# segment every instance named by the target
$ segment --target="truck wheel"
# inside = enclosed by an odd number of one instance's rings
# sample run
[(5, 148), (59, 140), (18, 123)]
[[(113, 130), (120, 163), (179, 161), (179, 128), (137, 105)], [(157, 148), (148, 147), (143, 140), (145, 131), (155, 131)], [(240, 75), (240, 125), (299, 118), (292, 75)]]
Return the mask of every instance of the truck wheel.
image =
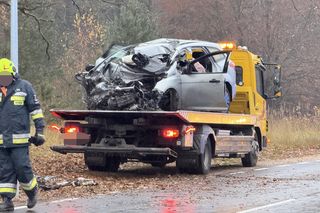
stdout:
[(102, 153), (97, 153), (85, 152), (84, 154), (84, 158), (86, 166), (87, 166), (90, 171), (105, 171), (105, 155)]
[(163, 168), (167, 165), (166, 164), (165, 162), (153, 162), (155, 163), (151, 163), (152, 167), (156, 167)]
[(91, 171), (105, 171), (105, 168), (101, 166), (99, 166), (87, 165), (88, 169)]
[(252, 151), (245, 155), (245, 157), (241, 158), (242, 164), (245, 167), (252, 167), (256, 166), (258, 159), (259, 146), (258, 142), (255, 137), (255, 139), (252, 143)]
[(198, 156), (198, 165), (195, 171), (198, 174), (208, 174), (211, 168), (212, 152), (210, 139), (208, 138), (205, 145), (204, 152)]
[(121, 161), (121, 159), (116, 157), (106, 157), (106, 160), (105, 171), (110, 172), (117, 172), (119, 168)]
[(92, 171), (100, 171), (117, 172), (119, 168), (121, 161), (122, 160), (118, 157), (108, 157), (103, 153), (93, 153), (88, 152), (84, 153), (85, 163), (89, 170)]
[[(209, 138), (208, 137), (205, 143), (204, 152), (193, 157), (189, 156), (189, 157), (179, 159), (179, 157), (178, 157), (176, 165), (180, 172), (184, 172), (194, 174), (208, 174), (211, 168), (212, 153), (211, 142)], [(200, 143), (201, 139), (197, 136), (195, 136), (194, 139), (194, 148), (198, 150), (200, 150)]]

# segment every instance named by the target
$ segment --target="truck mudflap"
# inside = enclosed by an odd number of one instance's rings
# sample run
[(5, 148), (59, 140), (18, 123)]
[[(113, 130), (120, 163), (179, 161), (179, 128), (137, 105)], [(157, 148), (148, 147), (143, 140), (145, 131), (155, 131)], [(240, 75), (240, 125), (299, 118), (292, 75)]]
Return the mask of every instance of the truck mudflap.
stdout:
[(163, 148), (138, 147), (133, 146), (123, 147), (113, 147), (93, 146), (54, 146), (50, 147), (52, 150), (62, 154), (73, 153), (81, 153), (90, 152), (103, 153), (108, 155), (117, 156), (127, 157), (132, 158), (136, 158), (148, 156), (165, 156), (175, 158), (177, 158), (178, 154), (173, 150), (167, 147)]

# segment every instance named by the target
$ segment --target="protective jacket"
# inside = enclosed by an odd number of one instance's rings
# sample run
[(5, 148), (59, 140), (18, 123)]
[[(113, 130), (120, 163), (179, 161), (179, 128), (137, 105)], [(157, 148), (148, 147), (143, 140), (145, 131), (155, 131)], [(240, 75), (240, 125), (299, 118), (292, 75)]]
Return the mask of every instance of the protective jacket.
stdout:
[(35, 124), (36, 131), (42, 134), (45, 125), (42, 111), (40, 108), (40, 104), (36, 96), (33, 88), (31, 84), (27, 81), (17, 78), (12, 84), (7, 87), (7, 92), (6, 96), (0, 91), (0, 147), (8, 148), (20, 146), (28, 146), (28, 141), (30, 137), (30, 115)]

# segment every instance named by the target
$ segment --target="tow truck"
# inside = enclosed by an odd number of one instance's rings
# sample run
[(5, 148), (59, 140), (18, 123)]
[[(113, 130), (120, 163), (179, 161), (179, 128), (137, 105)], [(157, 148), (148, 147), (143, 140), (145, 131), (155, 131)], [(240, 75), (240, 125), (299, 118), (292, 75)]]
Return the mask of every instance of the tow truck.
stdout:
[[(236, 94), (227, 113), (182, 110), (174, 111), (126, 111), (104, 110), (68, 110), (52, 109), (51, 113), (55, 116), (64, 120), (64, 127), (60, 128), (64, 141), (64, 145), (51, 146), (52, 150), (63, 154), (72, 153), (84, 153), (84, 160), (89, 170), (114, 172), (118, 171), (120, 164), (132, 161), (137, 161), (150, 164), (157, 167), (163, 167), (169, 163), (176, 162), (176, 166), (180, 172), (199, 174), (207, 174), (210, 170), (213, 158), (241, 158), (242, 165), (246, 167), (256, 166), (258, 159), (259, 152), (266, 148), (270, 140), (267, 136), (268, 128), (266, 100), (281, 97), (281, 65), (263, 62), (261, 57), (251, 52), (245, 47), (237, 47), (234, 42), (220, 42), (220, 47), (231, 52), (231, 60), (235, 63), (236, 79)], [(272, 96), (266, 94), (266, 86), (272, 82)]]

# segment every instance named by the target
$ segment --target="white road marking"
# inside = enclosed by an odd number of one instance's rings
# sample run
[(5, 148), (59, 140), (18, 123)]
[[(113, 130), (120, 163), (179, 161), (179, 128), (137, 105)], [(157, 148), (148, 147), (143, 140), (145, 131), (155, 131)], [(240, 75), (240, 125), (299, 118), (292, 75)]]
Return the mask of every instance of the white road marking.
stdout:
[[(63, 199), (50, 202), (53, 203), (58, 203), (67, 201), (71, 201), (79, 199), (80, 198), (66, 198), (68, 199)], [(24, 209), (28, 207), (26, 206), (20, 206), (18, 207), (13, 208), (16, 210), (20, 209)]]
[(291, 164), (285, 164), (276, 166), (274, 167), (278, 167), (278, 168), (291, 166)]
[(50, 203), (58, 203), (62, 202), (71, 201), (79, 199), (80, 198), (68, 198), (66, 199), (65, 199), (53, 201)]
[(257, 169), (253, 169), (256, 171), (268, 170), (270, 168), (259, 168)]
[(311, 162), (300, 162), (296, 164), (301, 165), (302, 165), (310, 163)]
[(20, 207), (15, 207), (14, 210), (23, 209), (27, 208), (27, 206), (18, 206)]
[(242, 171), (238, 172), (228, 173), (231, 175), (239, 174), (243, 174), (245, 172)]
[(242, 211), (236, 212), (239, 213), (247, 213), (252, 212), (263, 209), (272, 207), (288, 203), (295, 201), (295, 199), (289, 199), (287, 200), (286, 200), (270, 204), (263, 206), (257, 207), (250, 209), (249, 209)]

